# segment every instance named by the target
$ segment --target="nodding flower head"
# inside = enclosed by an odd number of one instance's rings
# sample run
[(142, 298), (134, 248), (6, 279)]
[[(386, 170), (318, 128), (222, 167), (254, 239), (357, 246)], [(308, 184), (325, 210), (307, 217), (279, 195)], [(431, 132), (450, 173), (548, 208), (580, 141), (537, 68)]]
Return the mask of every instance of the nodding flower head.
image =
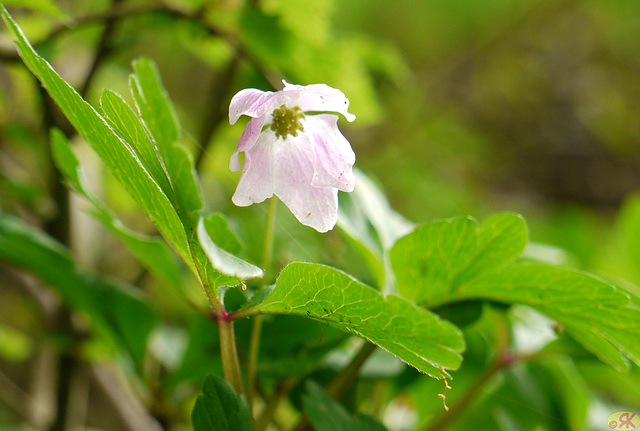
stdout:
[[(348, 111), (349, 101), (342, 92), (323, 84), (305, 86), (293, 85), (284, 82), (284, 89), (277, 92), (265, 92), (255, 89), (245, 89), (236, 94), (231, 101), (229, 115), (232, 125), (243, 115), (251, 117), (230, 160), (230, 170), (242, 171), (239, 183), (232, 199), (237, 206), (246, 206), (263, 201), (275, 194), (284, 202), (300, 222), (321, 232), (326, 232), (335, 226), (338, 206), (337, 191), (351, 192), (355, 187), (355, 179), (352, 169), (355, 159), (355, 155), (349, 143), (339, 130), (337, 124), (340, 113), (350, 122), (356, 117)], [(241, 169), (239, 160), (240, 151), (246, 155)]]

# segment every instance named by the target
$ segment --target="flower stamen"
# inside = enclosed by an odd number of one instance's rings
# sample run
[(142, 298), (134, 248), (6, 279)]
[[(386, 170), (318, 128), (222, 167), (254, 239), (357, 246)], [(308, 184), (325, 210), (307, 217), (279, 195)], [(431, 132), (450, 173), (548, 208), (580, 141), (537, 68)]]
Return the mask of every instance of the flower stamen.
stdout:
[(300, 121), (301, 119), (305, 118), (305, 114), (301, 112), (299, 107), (297, 105), (291, 109), (284, 104), (275, 109), (272, 114), (273, 119), (270, 128), (275, 132), (277, 137), (281, 137), (284, 139), (290, 134), (294, 136), (297, 136), (298, 131), (304, 131), (304, 128)]

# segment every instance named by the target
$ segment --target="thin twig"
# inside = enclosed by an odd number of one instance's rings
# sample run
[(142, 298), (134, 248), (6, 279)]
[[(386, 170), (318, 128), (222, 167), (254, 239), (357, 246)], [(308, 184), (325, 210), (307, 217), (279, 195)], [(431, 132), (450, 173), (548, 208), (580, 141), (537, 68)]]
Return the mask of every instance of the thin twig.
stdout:
[[(117, 19), (113, 18), (105, 19), (105, 27), (100, 37), (98, 44), (98, 48), (93, 61), (83, 84), (80, 88), (79, 92), (84, 99), (85, 99), (98, 69), (107, 57), (111, 51), (109, 44), (117, 23)], [(112, 7), (116, 6), (122, 2), (122, 0), (113, 0), (113, 4)]]
[[(271, 274), (271, 269), (273, 262), (273, 252), (275, 237), (275, 223), (277, 212), (278, 202), (276, 197), (271, 197), (268, 202), (267, 216), (265, 226), (262, 260), (262, 264), (264, 271), (263, 282), (259, 288), (265, 288)], [(252, 327), (247, 364), (247, 397), (250, 408), (254, 407), (253, 406), (254, 391), (256, 383), (256, 372), (262, 331), (263, 315), (258, 315), (253, 318)]]
[[(207, 29), (210, 34), (220, 36), (230, 43), (241, 58), (247, 59), (258, 72), (275, 88), (279, 88), (282, 77), (277, 71), (267, 66), (250, 52), (245, 49), (235, 35), (219, 28), (204, 19), (204, 8), (193, 11), (186, 10), (171, 4), (160, 1), (155, 3), (122, 3), (105, 10), (76, 18), (70, 23), (61, 24), (55, 27), (46, 37), (32, 44), (37, 45), (50, 43), (63, 34), (83, 26), (108, 21), (116, 22), (121, 19), (149, 13), (163, 13), (178, 18), (190, 20), (198, 23)], [(0, 49), (0, 61), (11, 62), (21, 61), (16, 49), (11, 49)]]

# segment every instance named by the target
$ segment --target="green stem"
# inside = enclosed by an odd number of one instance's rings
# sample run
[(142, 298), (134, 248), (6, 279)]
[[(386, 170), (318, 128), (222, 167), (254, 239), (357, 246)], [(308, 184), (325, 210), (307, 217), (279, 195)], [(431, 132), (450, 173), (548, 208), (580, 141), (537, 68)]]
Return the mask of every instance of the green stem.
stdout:
[[(255, 389), (256, 370), (259, 353), (263, 319), (262, 315), (257, 315), (252, 322), (252, 329), (248, 355), (247, 370), (247, 399), (250, 409), (252, 408)], [(268, 203), (267, 215), (264, 235), (263, 256), (262, 266), (265, 272), (264, 281), (259, 288), (264, 288), (270, 275), (270, 269), (272, 265), (274, 240), (275, 236), (275, 221), (277, 210), (277, 198), (271, 197)]]
[(275, 234), (275, 224), (278, 202), (277, 198), (273, 197), (269, 199), (265, 229), (263, 249), (263, 259), (262, 264), (265, 271), (265, 280), (268, 280), (267, 276), (269, 275), (272, 262)]
[(240, 365), (235, 340), (233, 321), (225, 315), (218, 316), (218, 322), (222, 363), (224, 378), (234, 390), (236, 394), (240, 396), (245, 394), (240, 368)]

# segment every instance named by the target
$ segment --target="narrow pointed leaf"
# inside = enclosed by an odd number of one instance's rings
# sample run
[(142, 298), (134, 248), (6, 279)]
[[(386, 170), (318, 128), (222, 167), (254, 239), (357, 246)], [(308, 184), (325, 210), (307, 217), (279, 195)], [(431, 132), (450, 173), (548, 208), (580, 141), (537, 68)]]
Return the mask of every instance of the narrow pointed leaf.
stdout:
[[(180, 214), (187, 225), (192, 220), (188, 218), (201, 209), (202, 205), (201, 193), (190, 156), (181, 144), (182, 134), (176, 115), (168, 95), (163, 86), (155, 64), (146, 58), (140, 58), (133, 63), (135, 74), (130, 77), (130, 89), (134, 98), (138, 111), (147, 129), (153, 138), (161, 160), (172, 184)], [(194, 223), (198, 223), (196, 218)]]
[(166, 196), (172, 200), (173, 195), (173, 191), (166, 174), (161, 165), (155, 145), (151, 140), (139, 118), (130, 106), (118, 95), (110, 90), (104, 90), (100, 99), (101, 107), (109, 124), (124, 140), (130, 144), (132, 149), (154, 179), (161, 187)]
[(145, 168), (130, 146), (109, 126), (103, 117), (54, 71), (50, 64), (36, 53), (20, 29), (3, 7), (2, 13), (16, 44), (18, 51), (24, 62), (31, 71), (40, 81), (60, 107), (72, 124), (88, 142), (119, 181), (144, 210), (165, 237), (188, 264), (193, 265), (183, 225), (171, 203), (152, 176)]
[(89, 201), (94, 208), (89, 212), (108, 230), (125, 244), (147, 269), (173, 287), (180, 286), (180, 274), (172, 252), (162, 239), (145, 235), (127, 228), (121, 221), (114, 216), (94, 197), (86, 186), (81, 173), (81, 167), (67, 140), (62, 133), (56, 129), (51, 132), (51, 144), (54, 161), (62, 173), (70, 187)]
[(146, 342), (150, 333), (157, 323), (157, 317), (150, 305), (131, 289), (91, 276), (76, 266), (67, 249), (47, 235), (28, 226), (16, 219), (8, 217), (0, 217), (0, 258), (32, 272), (45, 283), (58, 291), (66, 303), (78, 310), (85, 313), (96, 329), (126, 349), (140, 368), (146, 351)]

